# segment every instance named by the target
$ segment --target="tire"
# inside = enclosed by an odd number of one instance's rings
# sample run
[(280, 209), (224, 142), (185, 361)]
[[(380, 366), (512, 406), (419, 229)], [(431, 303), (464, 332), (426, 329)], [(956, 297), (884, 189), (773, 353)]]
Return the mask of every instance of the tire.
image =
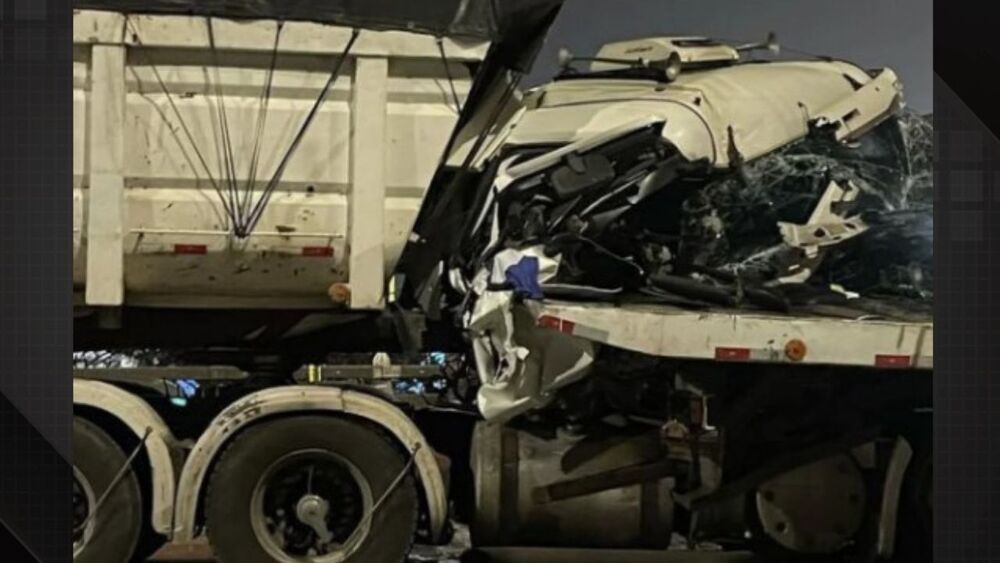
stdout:
[[(407, 463), (406, 455), (383, 434), (367, 424), (337, 418), (320, 416), (299, 416), (261, 423), (236, 436), (219, 459), (210, 479), (205, 508), (207, 534), (219, 561), (223, 563), (253, 563), (322, 561), (326, 559), (286, 555), (282, 559), (274, 556), (274, 546), (268, 551), (268, 541), (254, 530), (255, 495), (272, 468), (293, 456), (312, 452), (335, 456), (353, 466), (370, 488), (370, 498), (377, 501), (397, 478)], [(406, 557), (415, 534), (419, 503), (413, 474), (409, 473), (400, 482), (371, 518), (371, 524), (354, 550), (341, 561), (349, 563), (399, 563)]]
[[(74, 544), (74, 563), (126, 563), (132, 560), (143, 526), (143, 504), (138, 477), (130, 468), (109, 494), (97, 513), (93, 517), (81, 549), (78, 552)], [(111, 437), (96, 425), (82, 418), (74, 417), (73, 434), (73, 456), (74, 476), (83, 489), (89, 491), (88, 511), (93, 509), (93, 501), (98, 498), (108, 489), (117, 473), (127, 460), (126, 454)]]
[[(821, 550), (810, 551), (804, 536), (795, 542), (804, 549), (789, 546), (769, 534), (762, 519), (757, 491), (770, 490), (774, 496), (773, 486), (762, 483), (746, 496), (746, 517), (751, 539), (750, 546), (758, 560), (786, 563), (864, 563), (872, 560), (870, 553), (874, 547), (874, 526), (872, 493), (861, 469), (848, 451), (840, 451), (820, 459), (816, 463), (836, 462), (838, 474), (848, 475), (848, 469), (840, 469), (841, 464), (854, 467), (853, 476), (840, 481), (822, 472), (807, 484), (810, 488), (834, 493), (842, 501), (850, 499), (850, 505), (857, 510), (853, 524), (842, 523), (845, 527), (850, 525), (852, 530), (847, 536), (847, 530), (837, 531), (837, 543), (832, 543)], [(827, 507), (821, 499), (814, 499), (807, 504), (800, 499), (791, 504), (791, 511), (771, 511), (771, 515), (780, 514), (785, 523), (779, 523), (772, 529), (784, 534), (785, 529), (795, 530), (797, 516), (806, 523), (810, 517), (802, 512), (820, 510), (828, 514), (837, 514), (837, 507)], [(791, 470), (795, 471), (812, 464), (805, 464)], [(850, 519), (853, 515), (840, 513)], [(830, 502), (838, 502), (831, 497)]]

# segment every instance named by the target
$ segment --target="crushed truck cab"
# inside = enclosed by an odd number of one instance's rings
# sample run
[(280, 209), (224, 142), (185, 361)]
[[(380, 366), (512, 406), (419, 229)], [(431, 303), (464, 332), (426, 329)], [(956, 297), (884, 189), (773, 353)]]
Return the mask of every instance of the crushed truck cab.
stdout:
[[(930, 537), (930, 424), (933, 357), (932, 180), (930, 123), (904, 108), (901, 83), (890, 69), (865, 70), (845, 61), (778, 59), (776, 40), (734, 46), (703, 37), (656, 37), (609, 44), (589, 58), (561, 52), (562, 71), (552, 82), (523, 93), (516, 88), (560, 2), (521, 0), (492, 33), (476, 35), (471, 10), (495, 25), (486, 0), (464, 2), (437, 34), (461, 24), (462, 35), (439, 41), (392, 21), (361, 31), (290, 24), (289, 39), (302, 64), (333, 63), (322, 45), (334, 44), (353, 77), (331, 78), (334, 100), (314, 106), (335, 126), (331, 158), (297, 160), (249, 238), (242, 221), (175, 228), (169, 195), (181, 170), (147, 162), (144, 175), (166, 176), (164, 187), (140, 188), (132, 171), (78, 178), (77, 208), (109, 213), (127, 202), (128, 222), (83, 222), (87, 267), (85, 304), (180, 307), (190, 327), (195, 306), (213, 307), (204, 323), (243, 318), (223, 346), (192, 335), (193, 346), (178, 345), (78, 357), (75, 441), (93, 445), (77, 476), (75, 561), (122, 563), (154, 539), (185, 543), (206, 535), (220, 561), (341, 562), (402, 561), (414, 543), (447, 543), (454, 520), (469, 524), (474, 547), (603, 549), (607, 561), (621, 554), (786, 561), (809, 557), (863, 560), (928, 554), (920, 539)], [(134, 39), (90, 41), (84, 28), (77, 33), (81, 60), (101, 72), (151, 71), (121, 51), (146, 49)], [(79, 84), (99, 117), (102, 106), (128, 118), (149, 105), (132, 80)], [(259, 253), (247, 271), (235, 267), (195, 288), (163, 289), (188, 277), (137, 284), (169, 264), (210, 276), (209, 258), (241, 261)], [(141, 35), (167, 42), (166, 62), (177, 56), (178, 26), (202, 23), (194, 16), (143, 15)], [(227, 41), (281, 29), (281, 24), (242, 21), (223, 24)], [(123, 530), (110, 561), (92, 540), (110, 525)], [(227, 200), (218, 195), (174, 206), (219, 212)], [(261, 291), (270, 309), (244, 317), (240, 308)], [(177, 114), (194, 116), (211, 99), (196, 92)], [(103, 510), (93, 485), (120, 482)], [(277, 67), (308, 86), (324, 75)], [(321, 135), (303, 141), (304, 156), (324, 153)], [(324, 312), (287, 298), (300, 294), (323, 301)], [(114, 132), (118, 140), (146, 127), (129, 121)], [(82, 13), (77, 21), (117, 21), (128, 17)], [(161, 101), (169, 103), (179, 71), (169, 75)], [(504, 33), (513, 20), (527, 25), (526, 36)], [(255, 268), (287, 262), (292, 274)], [(351, 343), (389, 342), (389, 352)], [(252, 185), (236, 204), (258, 201)], [(116, 275), (94, 278), (100, 262)], [(144, 278), (130, 273), (148, 257)], [(327, 250), (306, 252), (318, 236)]]

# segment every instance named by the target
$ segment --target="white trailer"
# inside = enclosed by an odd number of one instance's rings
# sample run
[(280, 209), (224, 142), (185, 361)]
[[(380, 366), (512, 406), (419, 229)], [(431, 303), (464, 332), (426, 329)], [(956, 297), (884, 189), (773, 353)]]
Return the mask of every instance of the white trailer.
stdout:
[(852, 319), (721, 310), (699, 311), (666, 305), (633, 305), (587, 304), (553, 301), (531, 307), (540, 326), (603, 344), (651, 355), (700, 360), (757, 362), (901, 369), (933, 369), (933, 324), (929, 319), (923, 322), (880, 319)]
[[(471, 85), (470, 65), (481, 62), (490, 42), (397, 31), (362, 30), (353, 44), (351, 28), (297, 21), (251, 20), (79, 10), (74, 15), (74, 136), (73, 141), (74, 289), (80, 309), (102, 307), (329, 309), (339, 304), (355, 309), (382, 309), (385, 280), (398, 259)], [(259, 216), (249, 233), (236, 234), (257, 207)], [(302, 129), (313, 106), (326, 93), (309, 125)], [(286, 153), (290, 155), (281, 175), (277, 173)], [(288, 151), (301, 130), (302, 136), (293, 152)], [(346, 57), (330, 85), (332, 70)]]
[[(903, 484), (918, 471), (912, 436), (888, 429), (806, 451), (790, 451), (794, 461), (779, 463), (737, 492), (728, 491), (719, 451), (719, 430), (698, 414), (699, 442), (664, 436), (672, 455), (682, 450), (702, 456), (698, 488), (671, 496), (681, 479), (660, 461), (652, 461), (636, 435), (576, 468), (557, 467), (578, 439), (540, 439), (499, 424), (479, 423), (471, 447), (474, 490), (448, 490), (449, 467), (464, 460), (445, 463), (416, 421), (421, 411), (403, 397), (378, 391), (395, 382), (441, 376), (434, 366), (393, 366), (378, 361), (375, 365), (304, 366), (297, 385), (274, 386), (257, 392), (239, 370), (196, 366), (79, 370), (73, 386), (78, 430), (84, 438), (100, 441), (105, 454), (104, 484), (122, 468), (126, 487), (119, 484), (87, 526), (134, 528), (141, 520), (160, 541), (189, 542), (207, 532), (221, 561), (243, 561), (259, 547), (276, 561), (293, 561), (309, 550), (274, 541), (275, 508), (257, 499), (259, 483), (275, 478), (273, 465), (298, 460), (298, 467), (328, 468), (315, 479), (337, 480), (332, 468), (345, 467), (361, 487), (355, 493), (364, 510), (351, 513), (350, 502), (299, 491), (293, 523), (314, 534), (312, 547), (326, 546), (326, 554), (368, 561), (397, 561), (420, 529), (422, 542), (447, 540), (449, 506), (464, 496), (474, 498), (474, 539), (486, 546), (537, 542), (538, 534), (551, 534), (550, 544), (616, 548), (666, 546), (673, 521), (667, 511), (740, 498), (748, 491), (760, 498), (763, 535), (786, 538), (786, 547), (813, 540), (821, 552), (852, 543), (873, 516), (876, 553), (888, 558), (894, 551), (900, 508), (914, 510)], [(620, 306), (553, 302), (526, 305), (521, 311), (535, 322), (538, 338), (565, 337), (696, 367), (726, 366), (728, 376), (751, 380), (774, 368), (790, 367), (789, 377), (805, 379), (833, 368), (845, 378), (875, 381), (889, 377), (901, 387), (927, 388), (933, 361), (932, 323), (799, 317), (722, 311), (698, 312), (662, 306)], [(183, 445), (165, 419), (179, 416), (142, 385), (166, 386), (168, 380), (197, 379), (205, 388), (237, 389), (236, 399), (205, 400), (217, 414)], [(340, 507), (356, 526), (341, 544), (323, 543), (318, 538), (337, 533), (324, 522)], [(804, 518), (804, 501), (830, 504), (830, 518)], [(77, 452), (85, 462), (93, 445), (77, 436)], [(607, 519), (596, 529), (585, 513), (600, 509)], [(866, 508), (835, 502), (861, 493)], [(370, 558), (369, 539), (382, 546), (378, 560)], [(103, 493), (86, 484), (91, 503)], [(902, 409), (919, 413), (922, 404), (908, 402)], [(127, 454), (137, 450), (144, 461), (138, 465)], [(661, 492), (649, 500), (651, 483)], [(79, 536), (85, 551), (88, 531)], [(653, 506), (661, 520), (650, 521)], [(551, 518), (563, 523), (551, 529)]]

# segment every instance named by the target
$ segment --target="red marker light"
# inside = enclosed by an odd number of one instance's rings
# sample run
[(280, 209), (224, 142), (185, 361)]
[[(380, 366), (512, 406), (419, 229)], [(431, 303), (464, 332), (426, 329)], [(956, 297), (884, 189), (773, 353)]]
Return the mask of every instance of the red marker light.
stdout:
[(207, 246), (200, 244), (174, 244), (174, 254), (197, 255), (205, 255), (207, 252)]
[(911, 367), (912, 358), (907, 355), (876, 355), (875, 360), (875, 367), (896, 368), (907, 368)]
[(744, 361), (750, 359), (751, 350), (748, 348), (717, 347), (715, 350), (715, 359), (726, 361)]
[(334, 251), (333, 247), (320, 247), (310, 246), (308, 247), (303, 247), (301, 252), (303, 257), (334, 257)]

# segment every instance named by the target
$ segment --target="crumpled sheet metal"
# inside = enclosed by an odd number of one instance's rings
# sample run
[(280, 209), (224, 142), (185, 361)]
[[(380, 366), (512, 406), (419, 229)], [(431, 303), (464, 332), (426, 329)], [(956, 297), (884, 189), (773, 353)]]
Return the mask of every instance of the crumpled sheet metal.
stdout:
[(849, 180), (843, 186), (834, 180), (830, 182), (806, 223), (801, 225), (778, 221), (778, 227), (785, 245), (801, 251), (802, 260), (794, 263), (776, 279), (766, 285), (775, 285), (789, 283), (804, 283), (810, 278), (822, 262), (827, 247), (843, 243), (865, 232), (868, 228), (860, 215), (842, 214), (834, 208), (838, 206), (843, 207), (852, 205), (860, 192)]
[[(831, 180), (855, 186), (861, 191), (849, 213), (866, 221), (867, 233), (838, 249), (837, 268), (820, 268), (810, 281), (819, 284), (838, 283), (850, 290), (865, 293), (899, 293), (926, 298), (930, 293), (913, 294), (913, 282), (898, 279), (898, 269), (918, 270), (925, 284), (931, 279), (932, 219), (932, 132), (929, 119), (904, 111), (896, 119), (888, 120), (853, 147), (841, 147), (810, 138), (746, 164), (742, 172), (708, 184), (685, 202), (684, 258), (697, 266), (729, 272), (750, 280), (772, 280), (777, 274), (789, 246), (773, 225), (783, 223), (805, 224)], [(866, 274), (842, 275), (851, 260), (870, 269)], [(873, 238), (901, 243), (894, 249), (882, 244), (870, 244)], [(896, 273), (896, 281), (891, 280), (890, 270)]]
[[(817, 248), (840, 247), (837, 272), (852, 255), (859, 263), (874, 262), (861, 254), (877, 249), (889, 269), (921, 270), (924, 283), (930, 278), (931, 229), (917, 229), (925, 220), (906, 221), (908, 217), (930, 216), (932, 209), (932, 138), (929, 120), (908, 112), (901, 112), (848, 146), (822, 135), (811, 136), (745, 164), (729, 174), (708, 174), (695, 189), (691, 189), (693, 163), (685, 161), (669, 143), (642, 133), (643, 123), (595, 136), (532, 158), (510, 169), (524, 172), (498, 175), (495, 198), (489, 198), (477, 224), (490, 219), (486, 248), (506, 247), (502, 254), (524, 252), (527, 244), (540, 259), (559, 254), (554, 275), (549, 262), (544, 279), (531, 286), (529, 294), (537, 299), (540, 287), (590, 287), (615, 294), (636, 290), (651, 274), (708, 275), (713, 271), (752, 285), (810, 281), (820, 285), (841, 284), (851, 291), (879, 293), (910, 290), (884, 283), (886, 271), (872, 271), (867, 281), (856, 275), (841, 280), (831, 269), (817, 270)], [(896, 251), (867, 244), (866, 238), (895, 239), (905, 236), (917, 237)], [(608, 175), (612, 161), (615, 175)]]
[(478, 391), (477, 405), (484, 418), (491, 421), (505, 421), (532, 409), (540, 408), (550, 401), (556, 390), (579, 380), (589, 373), (596, 355), (595, 344), (591, 341), (538, 327), (533, 316), (525, 305), (518, 304), (513, 291), (485, 291), (477, 300), (467, 320), (467, 327), (472, 337), (474, 357), (481, 385)]
[[(597, 300), (626, 299), (641, 293), (729, 307), (751, 306), (785, 312), (806, 287), (805, 300), (818, 294), (841, 299), (888, 294), (926, 300), (931, 297), (932, 208), (931, 131), (926, 119), (903, 112), (847, 147), (830, 139), (808, 138), (750, 162), (731, 174), (711, 176), (697, 184), (697, 174), (670, 161), (678, 154), (648, 137), (629, 132), (604, 156), (625, 165), (621, 181), (594, 172), (593, 185), (569, 183), (544, 191), (552, 168), (540, 169), (505, 186), (484, 216), (493, 218), (482, 243), (480, 269), (470, 284), (472, 293), (466, 319), (480, 376), (479, 408), (488, 420), (504, 420), (547, 404), (556, 389), (587, 376), (595, 359), (595, 343), (536, 325), (524, 300), (566, 296), (567, 287), (576, 290), (569, 298)], [(531, 259), (534, 281), (509, 275)], [(584, 178), (590, 161), (602, 172), (600, 160), (580, 157), (574, 164)], [(596, 222), (590, 219), (608, 211), (617, 214), (610, 222)], [(643, 189), (648, 178), (667, 178), (650, 190)], [(579, 210), (596, 209), (573, 216), (572, 204)]]

